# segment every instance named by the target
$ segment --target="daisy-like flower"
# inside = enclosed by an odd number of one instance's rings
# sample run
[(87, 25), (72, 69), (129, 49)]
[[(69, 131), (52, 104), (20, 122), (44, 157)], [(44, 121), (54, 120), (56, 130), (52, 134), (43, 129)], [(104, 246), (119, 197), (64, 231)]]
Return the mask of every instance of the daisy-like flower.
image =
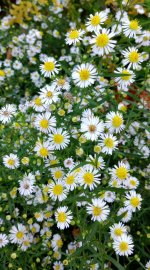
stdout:
[[(135, 75), (132, 70), (130, 70), (126, 68), (117, 68), (117, 70), (115, 72), (116, 75), (115, 80), (119, 86), (120, 87), (125, 91), (126, 91), (129, 85), (134, 82), (135, 76)], [(117, 78), (117, 74), (119, 75)]]
[(9, 233), (9, 238), (11, 243), (21, 244), (23, 242), (25, 235), (27, 231), (26, 232), (26, 227), (20, 223), (18, 223), (16, 227), (15, 225), (13, 226), (12, 227)]
[(117, 148), (116, 146), (118, 145), (117, 138), (111, 134), (101, 134), (100, 137), (101, 137), (100, 146), (102, 146), (102, 150), (100, 150), (104, 153), (112, 155), (112, 151), (116, 149)]
[(20, 180), (19, 183), (19, 188), (18, 188), (20, 195), (24, 196), (28, 196), (34, 192), (35, 190), (34, 184), (35, 182), (35, 176), (33, 174), (29, 173), (28, 175), (26, 174), (24, 175), (23, 180)]
[(73, 168), (74, 164), (74, 159), (73, 161), (72, 157), (68, 158), (64, 160), (64, 165), (65, 167), (70, 169)]
[(6, 167), (10, 169), (14, 169), (19, 167), (20, 164), (18, 156), (15, 154), (11, 154), (13, 153), (10, 154), (3, 157), (3, 163), (5, 166)]
[(100, 183), (100, 173), (99, 175), (98, 170), (94, 169), (91, 165), (87, 165), (85, 166), (84, 166), (78, 174), (78, 179), (79, 185), (84, 186), (84, 189), (88, 187), (89, 187), (90, 190), (93, 190), (95, 187), (96, 186)]
[(63, 264), (59, 261), (57, 263), (56, 261), (53, 265), (53, 270), (64, 270), (64, 268)]
[(4, 124), (10, 122), (11, 118), (16, 114), (16, 106), (13, 104), (7, 104), (7, 105), (1, 108), (0, 113), (0, 122), (1, 120), (3, 124), (4, 122)]
[(72, 44), (76, 45), (76, 43), (80, 41), (81, 39), (82, 41), (82, 37), (85, 32), (83, 30), (79, 29), (80, 30), (75, 29), (71, 29), (66, 35), (66, 40), (65, 38), (66, 44), (72, 45)]
[(89, 156), (87, 159), (87, 161), (92, 162), (92, 167), (93, 165), (96, 169), (100, 168), (98, 169), (104, 169), (105, 165), (104, 159), (102, 157), (95, 154), (94, 157), (90, 155)]
[(9, 241), (6, 234), (0, 233), (0, 248), (1, 248), (5, 246), (9, 243)]
[(138, 208), (138, 210), (141, 209), (141, 204), (142, 198), (140, 194), (138, 194), (134, 191), (130, 191), (126, 196), (126, 201), (124, 202), (127, 209), (130, 211), (135, 212)]
[(129, 47), (129, 48), (123, 51), (122, 52), (123, 56), (126, 58), (122, 60), (124, 61), (122, 61), (124, 66), (128, 65), (129, 70), (132, 66), (133, 69), (137, 69), (139, 68), (142, 61), (142, 57), (141, 55), (135, 47)]
[(124, 214), (124, 215), (121, 220), (122, 222), (126, 223), (130, 221), (132, 217), (132, 212), (125, 207), (121, 207), (123, 208), (120, 208), (117, 214), (117, 216), (119, 216), (123, 214)]
[(115, 34), (110, 32), (110, 30), (108, 29), (101, 29), (101, 31), (98, 31), (95, 36), (94, 35), (92, 39), (91, 40), (91, 44), (94, 44), (92, 49), (94, 54), (102, 56), (102, 55), (106, 54), (106, 55), (113, 51), (114, 46), (115, 48), (116, 41), (111, 39)]
[(56, 220), (57, 224), (57, 227), (61, 229), (63, 229), (68, 228), (70, 223), (73, 218), (72, 213), (69, 209), (68, 211), (68, 207), (64, 206), (62, 207), (60, 207), (56, 210), (55, 215)]
[(51, 245), (54, 251), (56, 251), (62, 247), (63, 246), (63, 242), (61, 236), (58, 234), (54, 234), (52, 240), (51, 241)]
[(75, 189), (77, 186), (78, 178), (77, 177), (77, 173), (75, 172), (70, 173), (70, 172), (63, 178), (65, 184), (65, 188), (66, 186), (67, 190), (71, 190), (71, 191)]
[(137, 20), (132, 20), (130, 21), (127, 17), (123, 22), (122, 24), (123, 32), (126, 37), (132, 38), (136, 38), (136, 35), (140, 33), (141, 29)]
[(92, 198), (92, 203), (90, 204), (88, 204), (87, 208), (86, 206), (87, 212), (88, 214), (92, 215), (92, 220), (94, 221), (98, 220), (97, 221), (101, 222), (107, 219), (107, 218), (109, 214), (110, 210), (109, 208), (103, 200), (99, 198), (94, 198), (93, 200)]
[(116, 198), (115, 192), (107, 191), (106, 191), (103, 196), (103, 198), (106, 202), (110, 203), (114, 202), (114, 201)]
[(67, 195), (67, 191), (64, 186), (64, 182), (63, 182), (60, 180), (58, 180), (55, 184), (54, 182), (49, 185), (49, 193), (51, 198), (55, 201), (58, 199), (60, 201), (64, 201), (62, 200), (66, 199)]
[(41, 143), (43, 142), (38, 141), (37, 140), (36, 145), (34, 149), (35, 152), (37, 152), (37, 155), (43, 158), (47, 158), (49, 155), (51, 150), (52, 152), (53, 148), (51, 145), (50, 145), (48, 141)]
[(60, 129), (53, 129), (51, 134), (49, 136), (49, 141), (51, 144), (53, 148), (54, 149), (58, 150), (66, 148), (70, 141), (69, 136), (67, 132), (62, 130), (62, 128), (58, 128)]
[(60, 65), (58, 64), (57, 64), (56, 60), (52, 57), (44, 57), (43, 61), (44, 63), (45, 64), (41, 64), (40, 67), (41, 72), (44, 76), (45, 77), (50, 77), (51, 79), (51, 76), (55, 76), (53, 75), (58, 74), (59, 70), (60, 69), (58, 69)]
[[(111, 133), (116, 132), (114, 133), (119, 133), (120, 131), (124, 129), (123, 119), (122, 114), (121, 114), (118, 112), (114, 113), (116, 112), (111, 112), (107, 114), (106, 117), (106, 124), (105, 124), (107, 128), (108, 128)], [(115, 138), (114, 139), (115, 141)]]
[(51, 85), (47, 85), (41, 89), (39, 93), (40, 97), (41, 100), (44, 105), (49, 105), (54, 102), (55, 104), (59, 99), (59, 95), (60, 93), (53, 84)]
[(145, 268), (145, 270), (150, 270), (150, 260), (146, 263)]
[(112, 226), (110, 228), (110, 232), (111, 236), (113, 239), (119, 237), (120, 237), (124, 234), (127, 234), (127, 229), (125, 225), (121, 222), (117, 223), (119, 224), (116, 223)]
[(56, 119), (53, 115), (52, 117), (50, 112), (47, 112), (42, 114), (37, 115), (35, 120), (34, 122), (34, 126), (39, 130), (44, 133), (49, 133), (47, 132), (54, 130), (52, 129), (56, 127)]
[(83, 132), (85, 137), (88, 139), (93, 141), (98, 139), (99, 135), (104, 131), (104, 125), (102, 121), (100, 121), (98, 117), (90, 116), (92, 117), (86, 118), (82, 118), (81, 127), (81, 132)]
[(103, 12), (96, 12), (94, 15), (90, 14), (90, 17), (89, 17), (87, 22), (86, 25), (87, 30), (91, 32), (93, 31), (96, 32), (100, 30), (101, 29), (101, 25), (106, 21), (108, 17), (106, 13), (107, 12), (101, 11)]
[(64, 172), (62, 167), (56, 167), (58, 168), (54, 167), (56, 168), (51, 168), (51, 173), (54, 179), (57, 180), (62, 179), (64, 175)]
[(56, 86), (57, 90), (63, 90), (61, 89), (68, 91), (69, 91), (70, 87), (69, 78), (67, 77), (63, 77), (65, 78), (55, 78), (57, 79), (53, 81), (53, 85)]
[(139, 183), (138, 179), (135, 177), (130, 176), (127, 181), (128, 182), (124, 184), (130, 189), (136, 189), (138, 187)]
[(43, 103), (41, 98), (39, 97), (35, 97), (37, 98), (34, 98), (31, 104), (32, 106), (35, 110), (35, 111), (40, 112), (46, 111), (45, 110), (44, 103)]
[(72, 77), (74, 81), (75, 85), (79, 86), (81, 88), (85, 88), (93, 84), (94, 84), (95, 80), (97, 76), (97, 71), (95, 67), (91, 64), (87, 63), (82, 63), (81, 65), (77, 65), (74, 69), (72, 75)]
[(113, 243), (113, 247), (117, 255), (118, 254), (120, 256), (127, 256), (132, 254), (133, 252), (133, 246), (134, 248), (132, 237), (129, 235), (123, 234), (121, 237), (115, 238)]
[(129, 169), (128, 165), (124, 164), (122, 161), (118, 163), (118, 167), (116, 164), (113, 169), (110, 169), (110, 174), (111, 174), (113, 178), (119, 180), (122, 184), (123, 182), (123, 181), (127, 180), (127, 179), (129, 175)]

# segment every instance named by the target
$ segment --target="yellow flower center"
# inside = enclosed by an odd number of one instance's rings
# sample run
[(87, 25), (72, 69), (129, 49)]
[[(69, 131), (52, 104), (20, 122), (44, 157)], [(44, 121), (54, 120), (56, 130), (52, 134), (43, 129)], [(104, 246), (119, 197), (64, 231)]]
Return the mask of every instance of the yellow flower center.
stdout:
[(101, 207), (93, 206), (93, 215), (95, 216), (99, 216), (102, 212), (102, 208)]
[(109, 39), (108, 35), (104, 33), (105, 34), (99, 34), (96, 39), (96, 44), (98, 47), (105, 48), (103, 47), (107, 46), (108, 42), (109, 44)]
[(40, 106), (42, 105), (41, 99), (38, 97), (34, 100), (35, 105)]
[(82, 69), (79, 73), (79, 74), (81, 81), (85, 81), (89, 79), (90, 77), (90, 73), (88, 69)]
[(63, 79), (59, 79), (58, 82), (59, 85), (62, 86), (65, 84), (65, 80)]
[(96, 15), (92, 17), (91, 20), (91, 25), (94, 26), (98, 26), (96, 25), (100, 24), (101, 20), (99, 15)]
[(123, 70), (122, 72), (123, 76), (121, 76), (121, 79), (126, 81), (130, 80), (131, 76), (130, 72), (127, 70)]
[(135, 207), (135, 208), (139, 206), (140, 201), (138, 197), (134, 197), (130, 199), (130, 202), (131, 206)]
[(62, 194), (63, 193), (63, 189), (62, 185), (58, 184), (53, 187), (53, 191), (54, 195), (56, 195), (57, 196)]
[(54, 134), (53, 139), (53, 141), (57, 144), (62, 144), (64, 141), (64, 136), (60, 134)]
[(49, 156), (48, 155), (48, 150), (44, 147), (42, 147), (39, 152), (40, 156), (45, 157)]
[(144, 41), (148, 41), (149, 39), (149, 37), (145, 36), (143, 38)]
[(115, 115), (112, 120), (112, 123), (113, 127), (117, 128), (120, 127), (123, 122), (122, 118), (120, 116), (116, 115)]
[(63, 174), (62, 171), (56, 171), (54, 174), (55, 178), (57, 179), (62, 178)]
[(55, 270), (60, 270), (60, 265), (55, 265)]
[(119, 247), (120, 251), (124, 252), (128, 250), (128, 243), (123, 241), (123, 242), (120, 243)]
[(117, 236), (121, 236), (123, 232), (121, 228), (117, 228), (115, 229), (114, 230), (114, 234)]
[(52, 97), (53, 95), (54, 94), (50, 91), (48, 91), (46, 95), (48, 98)]
[(30, 244), (28, 240), (24, 240), (26, 241), (23, 241), (24, 246), (29, 246), (29, 244)]
[(91, 185), (93, 183), (94, 179), (94, 177), (92, 173), (88, 172), (86, 172), (83, 176), (84, 181), (87, 185)]
[(58, 218), (57, 216), (58, 222), (65, 222), (67, 218), (66, 214), (64, 213), (66, 212), (61, 212), (59, 213), (58, 214)]
[(132, 179), (131, 178), (130, 183), (132, 186), (136, 186), (136, 181)]
[(114, 144), (114, 142), (112, 138), (106, 138), (104, 141), (105, 146), (109, 148), (113, 148)]
[(133, 63), (135, 63), (139, 61), (139, 53), (138, 53), (135, 51), (132, 52), (128, 54), (130, 55), (127, 57), (129, 57), (129, 61)]
[(33, 232), (31, 233), (36, 233), (36, 228), (34, 227), (32, 227), (31, 231)]
[(40, 122), (40, 127), (44, 129), (47, 129), (49, 125), (49, 121), (46, 119), (42, 119)]
[(134, 31), (138, 30), (139, 26), (137, 20), (131, 20), (129, 26), (129, 28), (132, 30), (136, 30)]
[(119, 179), (123, 180), (127, 178), (128, 171), (127, 170), (125, 167), (120, 167), (116, 169), (116, 175)]
[(22, 231), (18, 231), (16, 234), (17, 239), (19, 239), (19, 240), (23, 238), (24, 237), (24, 233)]
[(8, 165), (12, 166), (16, 163), (15, 162), (13, 159), (9, 159), (7, 163), (8, 163)]
[(2, 70), (0, 70), (0, 76), (3, 77), (5, 76), (5, 72)]
[(50, 165), (54, 165), (58, 163), (57, 160), (51, 160), (50, 163)]
[(57, 239), (57, 244), (58, 248), (61, 248), (63, 244), (62, 240), (60, 238), (58, 241)]
[(79, 37), (79, 32), (76, 30), (72, 30), (71, 32), (70, 30), (69, 37), (71, 39), (75, 39)]
[(55, 67), (55, 64), (52, 62), (46, 62), (45, 61), (44, 66), (45, 71), (53, 71)]
[(74, 176), (73, 175), (69, 175), (66, 179), (66, 183), (70, 185), (73, 183), (74, 183)]

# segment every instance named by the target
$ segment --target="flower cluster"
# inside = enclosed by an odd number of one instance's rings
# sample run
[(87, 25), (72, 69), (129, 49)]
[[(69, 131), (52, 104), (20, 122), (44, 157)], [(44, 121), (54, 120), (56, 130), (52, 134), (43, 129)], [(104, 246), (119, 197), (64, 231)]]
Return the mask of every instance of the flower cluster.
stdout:
[[(148, 146), (150, 135), (148, 128), (148, 115), (149, 101), (145, 96), (149, 88), (148, 66), (150, 38), (150, 33), (140, 22), (140, 18), (136, 18), (128, 13), (128, 3), (122, 3), (124, 10), (107, 8), (101, 11), (94, 11), (84, 19), (84, 22), (68, 20), (63, 24), (65, 9), (69, 8), (69, 1), (54, 1), (48, 9), (53, 15), (35, 13), (30, 25), (21, 22), (21, 32), (16, 30), (16, 35), (12, 36), (6, 49), (4, 45), (0, 46), (2, 57), (0, 64), (0, 86), (7, 90), (9, 83), (12, 93), (8, 92), (1, 101), (0, 118), (1, 153), (0, 168), (1, 173), (0, 210), (0, 247), (3, 257), (7, 254), (5, 267), (16, 269), (52, 269), (56, 270), (71, 269), (122, 269), (131, 265), (138, 269), (139, 265), (149, 270), (150, 265), (147, 254), (147, 249), (143, 247), (144, 238), (149, 238), (148, 227), (138, 224), (142, 217), (142, 209), (148, 210), (145, 198), (149, 188), (148, 177), (150, 170), (148, 159), (150, 152)], [(4, 37), (12, 28), (8, 22), (12, 19), (10, 15), (2, 18), (1, 29)], [(33, 4), (38, 6), (37, 10), (41, 11), (48, 1), (36, 0)], [(57, 18), (63, 30), (61, 34), (54, 25)], [(147, 258), (140, 257), (141, 248)], [(137, 4), (134, 9), (141, 10)], [(23, 5), (19, 0), (17, 5)], [(7, 97), (10, 102), (6, 102)], [(52, 23), (53, 27), (49, 28)]]

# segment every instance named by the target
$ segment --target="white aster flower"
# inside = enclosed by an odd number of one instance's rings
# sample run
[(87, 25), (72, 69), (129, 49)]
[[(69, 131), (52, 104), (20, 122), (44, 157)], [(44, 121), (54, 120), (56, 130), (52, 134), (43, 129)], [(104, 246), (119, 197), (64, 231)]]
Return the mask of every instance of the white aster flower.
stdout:
[(82, 63), (84, 64), (78, 65), (76, 66), (73, 71), (72, 76), (73, 79), (75, 84), (76, 85), (82, 88), (85, 88), (93, 84), (94, 84), (95, 80), (97, 76), (97, 71), (95, 67), (91, 64), (87, 63)]
[(146, 263), (145, 268), (145, 270), (150, 270), (150, 260)]
[(15, 154), (11, 154), (13, 153), (10, 154), (3, 157), (3, 163), (5, 166), (6, 167), (10, 169), (14, 169), (19, 167), (20, 164), (18, 156)]
[(43, 142), (37, 141), (36, 144), (35, 148), (34, 146), (34, 151), (37, 152), (37, 155), (43, 158), (47, 158), (49, 155), (51, 150), (52, 152), (53, 148), (49, 143), (48, 141), (41, 143)]
[(133, 246), (134, 248), (132, 237), (129, 235), (123, 234), (121, 237), (115, 238), (113, 243), (113, 247), (117, 255), (118, 254), (120, 256), (127, 256), (132, 254), (133, 252)]
[(107, 128), (108, 128), (111, 133), (116, 132), (114, 133), (118, 133), (124, 129), (123, 119), (122, 114), (121, 114), (118, 112), (114, 113), (116, 112), (111, 112), (107, 114), (106, 117), (106, 122), (105, 124)]
[(63, 229), (68, 228), (70, 223), (73, 218), (72, 215), (72, 213), (69, 209), (68, 211), (68, 207), (64, 206), (62, 207), (60, 207), (56, 210), (55, 215), (56, 220), (57, 224), (57, 226), (59, 229)]
[(123, 32), (126, 37), (132, 38), (136, 38), (136, 35), (140, 33), (141, 31), (141, 26), (140, 28), (139, 24), (137, 20), (132, 20), (130, 21), (127, 17), (123, 22), (122, 24)]
[[(118, 86), (122, 88), (125, 92), (127, 90), (128, 86), (132, 84), (134, 82), (135, 76), (134, 72), (133, 71), (126, 68), (116, 68), (118, 69), (113, 72), (116, 74), (115, 81), (117, 82)], [(116, 75), (118, 74), (119, 76)]]
[(123, 58), (123, 62), (122, 60), (124, 66), (128, 65), (128, 67), (126, 68), (131, 69), (129, 68), (137, 69), (139, 68), (142, 61), (142, 56), (135, 47), (129, 47), (129, 48), (123, 51), (122, 52), (122, 53), (125, 58), (124, 60)]
[(129, 168), (126, 164), (121, 161), (121, 162), (118, 163), (118, 167), (116, 164), (113, 169), (110, 169), (110, 174), (112, 175), (113, 179), (116, 179), (122, 183), (123, 183), (123, 181), (127, 180), (127, 179), (129, 175)]
[(107, 29), (104, 29), (104, 28), (100, 30), (102, 31), (97, 32), (95, 36), (91, 39), (91, 44), (94, 44), (92, 48), (93, 49), (93, 53), (97, 55), (103, 56), (105, 53), (106, 55), (113, 51), (114, 47), (115, 47), (116, 41), (111, 39), (114, 35), (115, 34), (109, 31), (111, 30)]
[(60, 180), (59, 179), (56, 183), (52, 182), (54, 183), (49, 184), (49, 191), (48, 191), (52, 200), (56, 201), (58, 199), (60, 201), (64, 201), (62, 200), (66, 199), (67, 195), (68, 192), (64, 186), (64, 182)]
[(5, 105), (5, 106), (1, 108), (0, 113), (0, 122), (1, 120), (3, 124), (4, 122), (4, 124), (10, 122), (11, 118), (16, 114), (16, 106), (13, 104), (9, 104)]
[(9, 243), (9, 241), (6, 234), (2, 233), (0, 233), (0, 248), (1, 248), (5, 246)]
[(18, 222), (17, 226), (13, 225), (15, 226), (12, 226), (11, 231), (10, 229), (9, 236), (10, 242), (16, 244), (14, 243), (19, 244), (21, 244), (22, 243), (24, 238), (27, 231), (26, 232), (26, 227), (23, 225), (19, 223)]
[(57, 128), (59, 129), (53, 129), (51, 134), (49, 136), (49, 141), (53, 148), (54, 149), (58, 150), (63, 149), (67, 147), (70, 141), (70, 139), (68, 133), (61, 128)]
[(53, 115), (52, 117), (50, 112), (45, 112), (45, 113), (37, 115), (34, 122), (34, 126), (39, 130), (44, 133), (47, 133), (53, 130), (54, 127), (55, 129), (56, 125), (56, 119)]
[(104, 22), (107, 20), (107, 16), (108, 17), (106, 12), (104, 11), (100, 11), (102, 12), (96, 12), (94, 15), (90, 14), (90, 17), (89, 17), (87, 22), (86, 25), (87, 30), (91, 32), (93, 31), (96, 32), (100, 30), (101, 29), (101, 25), (105, 23)]
[(56, 60), (52, 57), (44, 57), (43, 60), (44, 64), (41, 64), (40, 67), (41, 72), (44, 76), (45, 77), (50, 77), (50, 78), (56, 74), (58, 74), (59, 70), (60, 69), (58, 69), (60, 65), (58, 64), (57, 64)]
[(23, 180), (20, 180), (19, 183), (19, 187), (18, 189), (21, 196), (28, 196), (34, 192), (35, 190), (35, 185), (34, 187), (35, 180), (35, 176), (33, 174), (29, 173), (28, 175), (26, 174), (24, 175)]
[(125, 207), (121, 207), (123, 208), (120, 208), (117, 214), (117, 216), (119, 216), (123, 214), (124, 214), (121, 220), (122, 222), (126, 223), (130, 221), (132, 217), (132, 211), (131, 211)]
[(79, 29), (80, 30), (75, 29), (71, 29), (66, 35), (66, 40), (65, 38), (66, 44), (72, 45), (72, 44), (76, 45), (76, 43), (82, 40), (82, 37), (85, 32), (83, 30)]
[(94, 169), (91, 165), (87, 165), (83, 167), (78, 174), (78, 179), (79, 185), (84, 186), (84, 189), (88, 187), (89, 187), (90, 190), (92, 190), (99, 184), (101, 179), (100, 180), (100, 175), (98, 171), (99, 170)]
[(60, 92), (56, 89), (55, 85), (51, 84), (53, 85), (47, 85), (40, 90), (39, 95), (41, 96), (39, 96), (41, 100), (44, 105), (49, 105), (53, 103), (53, 102), (55, 103), (59, 100), (59, 96)]
[(120, 237), (124, 234), (127, 234), (127, 229), (125, 225), (121, 222), (113, 224), (110, 228), (110, 233), (112, 238), (114, 239)]
[(141, 204), (142, 198), (140, 194), (138, 194), (134, 191), (130, 191), (130, 192), (126, 194), (126, 201), (124, 203), (126, 207), (129, 211), (133, 211), (134, 213), (137, 209), (140, 210), (141, 208)]
[(104, 125), (102, 121), (100, 121), (98, 117), (90, 116), (92, 117), (86, 118), (85, 117), (81, 119), (82, 123), (81, 121), (81, 132), (83, 132), (85, 137), (90, 140), (94, 141), (98, 139), (99, 135), (104, 131)]
[(110, 210), (109, 208), (103, 200), (98, 198), (99, 199), (96, 198), (92, 199), (92, 203), (87, 205), (86, 210), (87, 208), (87, 213), (91, 215), (92, 215), (92, 220), (94, 221), (98, 220), (97, 221), (101, 222), (107, 219), (107, 218), (109, 214)]
[(112, 151), (116, 149), (118, 147), (116, 147), (118, 144), (117, 138), (111, 134), (101, 134), (100, 137), (101, 137), (101, 141), (99, 143), (101, 147), (102, 145), (102, 150), (100, 150), (104, 153), (112, 155)]

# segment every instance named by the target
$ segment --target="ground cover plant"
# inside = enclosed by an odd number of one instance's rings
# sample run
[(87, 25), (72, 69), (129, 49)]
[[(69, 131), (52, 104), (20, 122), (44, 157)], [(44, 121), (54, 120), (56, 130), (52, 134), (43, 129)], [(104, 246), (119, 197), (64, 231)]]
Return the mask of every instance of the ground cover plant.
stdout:
[(31, 269), (78, 270), (91, 269), (117, 269), (121, 270), (140, 269), (150, 270), (150, 252), (149, 175), (150, 170), (149, 159), (149, 142), (150, 138), (149, 119), (150, 97), (149, 57), (150, 35), (149, 24), (150, 6), (148, 1), (74, 1), (57, 1), (35, 0), (29, 1), (6, 2), (1, 7), (2, 12), (0, 28), (0, 106), (0, 138), (1, 144), (0, 167), (0, 269), (26, 270)]

